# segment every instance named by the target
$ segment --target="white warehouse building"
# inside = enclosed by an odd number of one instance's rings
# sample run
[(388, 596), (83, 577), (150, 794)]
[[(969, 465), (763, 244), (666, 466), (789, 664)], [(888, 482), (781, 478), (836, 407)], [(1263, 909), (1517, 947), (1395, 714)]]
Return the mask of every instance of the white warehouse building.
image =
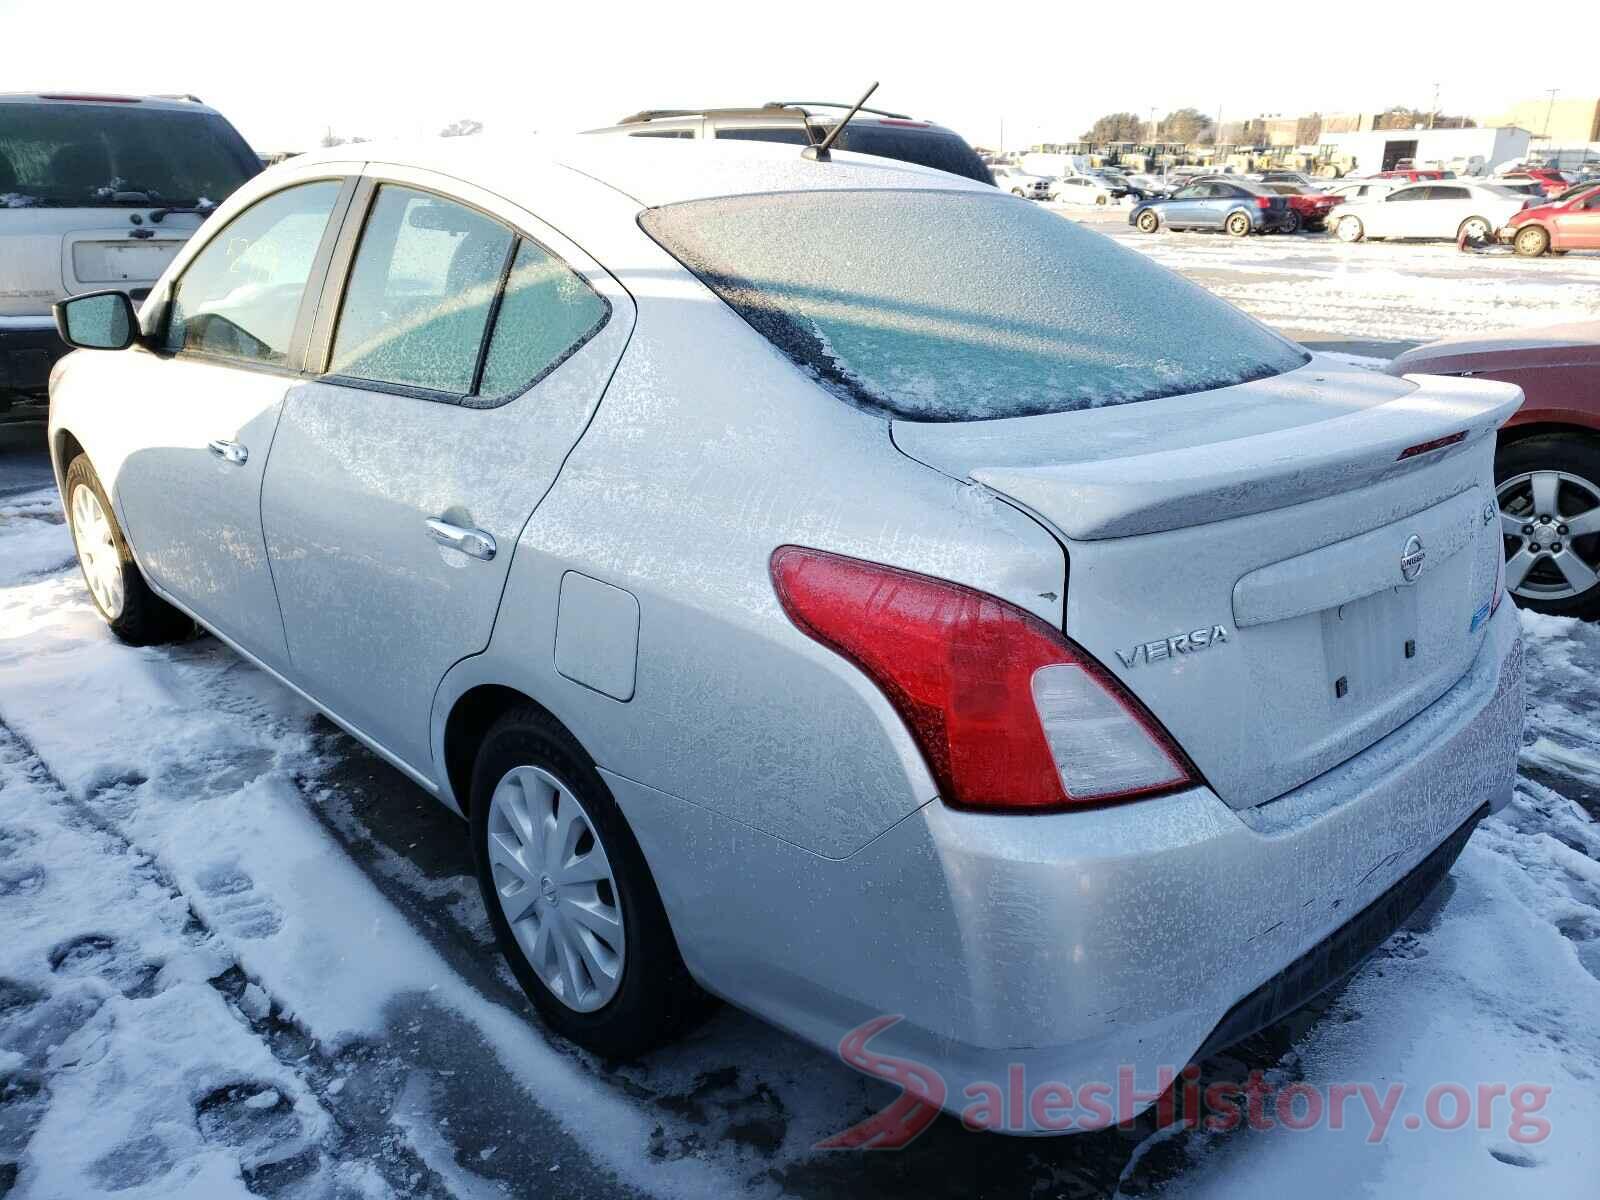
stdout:
[(1528, 155), (1531, 133), (1516, 127), (1448, 129), (1390, 129), (1322, 134), (1321, 143), (1355, 159), (1354, 173), (1369, 174), (1392, 169), (1402, 160), (1411, 160), (1418, 166), (1446, 166), (1463, 173), (1487, 173), (1504, 164), (1521, 159)]

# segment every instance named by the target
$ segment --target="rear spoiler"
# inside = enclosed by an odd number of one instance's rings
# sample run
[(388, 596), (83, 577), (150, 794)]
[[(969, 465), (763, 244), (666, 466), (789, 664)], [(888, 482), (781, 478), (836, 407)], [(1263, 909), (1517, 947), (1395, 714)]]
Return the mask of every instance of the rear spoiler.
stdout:
[(1237, 518), (1350, 491), (1466, 450), (1492, 434), (1523, 405), (1520, 387), (1492, 381), (1424, 375), (1406, 375), (1414, 390), (1381, 404), (1312, 424), (1195, 446), (1078, 463), (973, 469), (970, 478), (1015, 500), (1072, 540), (1090, 540), (1132, 536)]

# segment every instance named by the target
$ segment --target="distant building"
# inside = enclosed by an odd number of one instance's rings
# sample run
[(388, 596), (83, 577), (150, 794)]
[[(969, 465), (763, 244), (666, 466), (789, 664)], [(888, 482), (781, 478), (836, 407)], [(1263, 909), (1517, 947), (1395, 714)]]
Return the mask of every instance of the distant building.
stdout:
[(1476, 171), (1486, 173), (1503, 164), (1521, 159), (1529, 153), (1530, 135), (1526, 129), (1511, 127), (1452, 129), (1374, 130), (1332, 133), (1326, 126), (1326, 117), (1320, 143), (1354, 160), (1354, 173), (1369, 174), (1392, 169), (1405, 160), (1420, 165), (1441, 165), (1465, 173)]
[(1515, 126), (1528, 130), (1534, 137), (1545, 140), (1552, 146), (1579, 146), (1600, 141), (1600, 96), (1563, 98), (1558, 95), (1553, 99), (1546, 97), (1520, 101), (1505, 113), (1482, 122), (1488, 125)]

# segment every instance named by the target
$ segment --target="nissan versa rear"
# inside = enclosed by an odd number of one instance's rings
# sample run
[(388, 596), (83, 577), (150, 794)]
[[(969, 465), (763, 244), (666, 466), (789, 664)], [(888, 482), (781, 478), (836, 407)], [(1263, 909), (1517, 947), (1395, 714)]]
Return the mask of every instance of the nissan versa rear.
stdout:
[[(485, 902), (509, 963), (550, 1025), (603, 1055), (636, 1055), (686, 1027), (711, 992), (827, 1048), (877, 1017), (871, 1051), (916, 1060), (946, 1080), (947, 1105), (1020, 1064), (1031, 1081), (1137, 1087), (1276, 1018), (1349, 970), (1443, 877), (1478, 818), (1510, 797), (1522, 713), (1521, 661), (1491, 476), (1495, 431), (1523, 399), (1515, 387), (1464, 379), (1385, 376), (1312, 355), (1175, 274), (1033, 204), (960, 178), (854, 154), (811, 162), (785, 146), (590, 141), (534, 153), (481, 138), (303, 157), (252, 180), (205, 224), (133, 319), (117, 296), (75, 298), (57, 309), (70, 341), (119, 351), (70, 355), (54, 378), (51, 445), (92, 596), (114, 631), (136, 642), (179, 634), (193, 617), (315, 703), (467, 818)], [(1026, 1115), (1029, 1133), (1081, 1127), (1072, 1111)]]

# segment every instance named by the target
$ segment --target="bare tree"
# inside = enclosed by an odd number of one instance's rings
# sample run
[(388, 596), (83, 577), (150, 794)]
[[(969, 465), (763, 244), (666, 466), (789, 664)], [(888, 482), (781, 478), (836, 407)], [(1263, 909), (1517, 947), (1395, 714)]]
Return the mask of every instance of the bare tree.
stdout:
[(1083, 136), (1083, 140), (1098, 143), (1129, 142), (1142, 142), (1145, 137), (1145, 125), (1134, 112), (1118, 112), (1101, 116)]
[(1213, 119), (1194, 107), (1186, 107), (1169, 113), (1158, 125), (1158, 141), (1191, 143), (1211, 141), (1214, 131)]

